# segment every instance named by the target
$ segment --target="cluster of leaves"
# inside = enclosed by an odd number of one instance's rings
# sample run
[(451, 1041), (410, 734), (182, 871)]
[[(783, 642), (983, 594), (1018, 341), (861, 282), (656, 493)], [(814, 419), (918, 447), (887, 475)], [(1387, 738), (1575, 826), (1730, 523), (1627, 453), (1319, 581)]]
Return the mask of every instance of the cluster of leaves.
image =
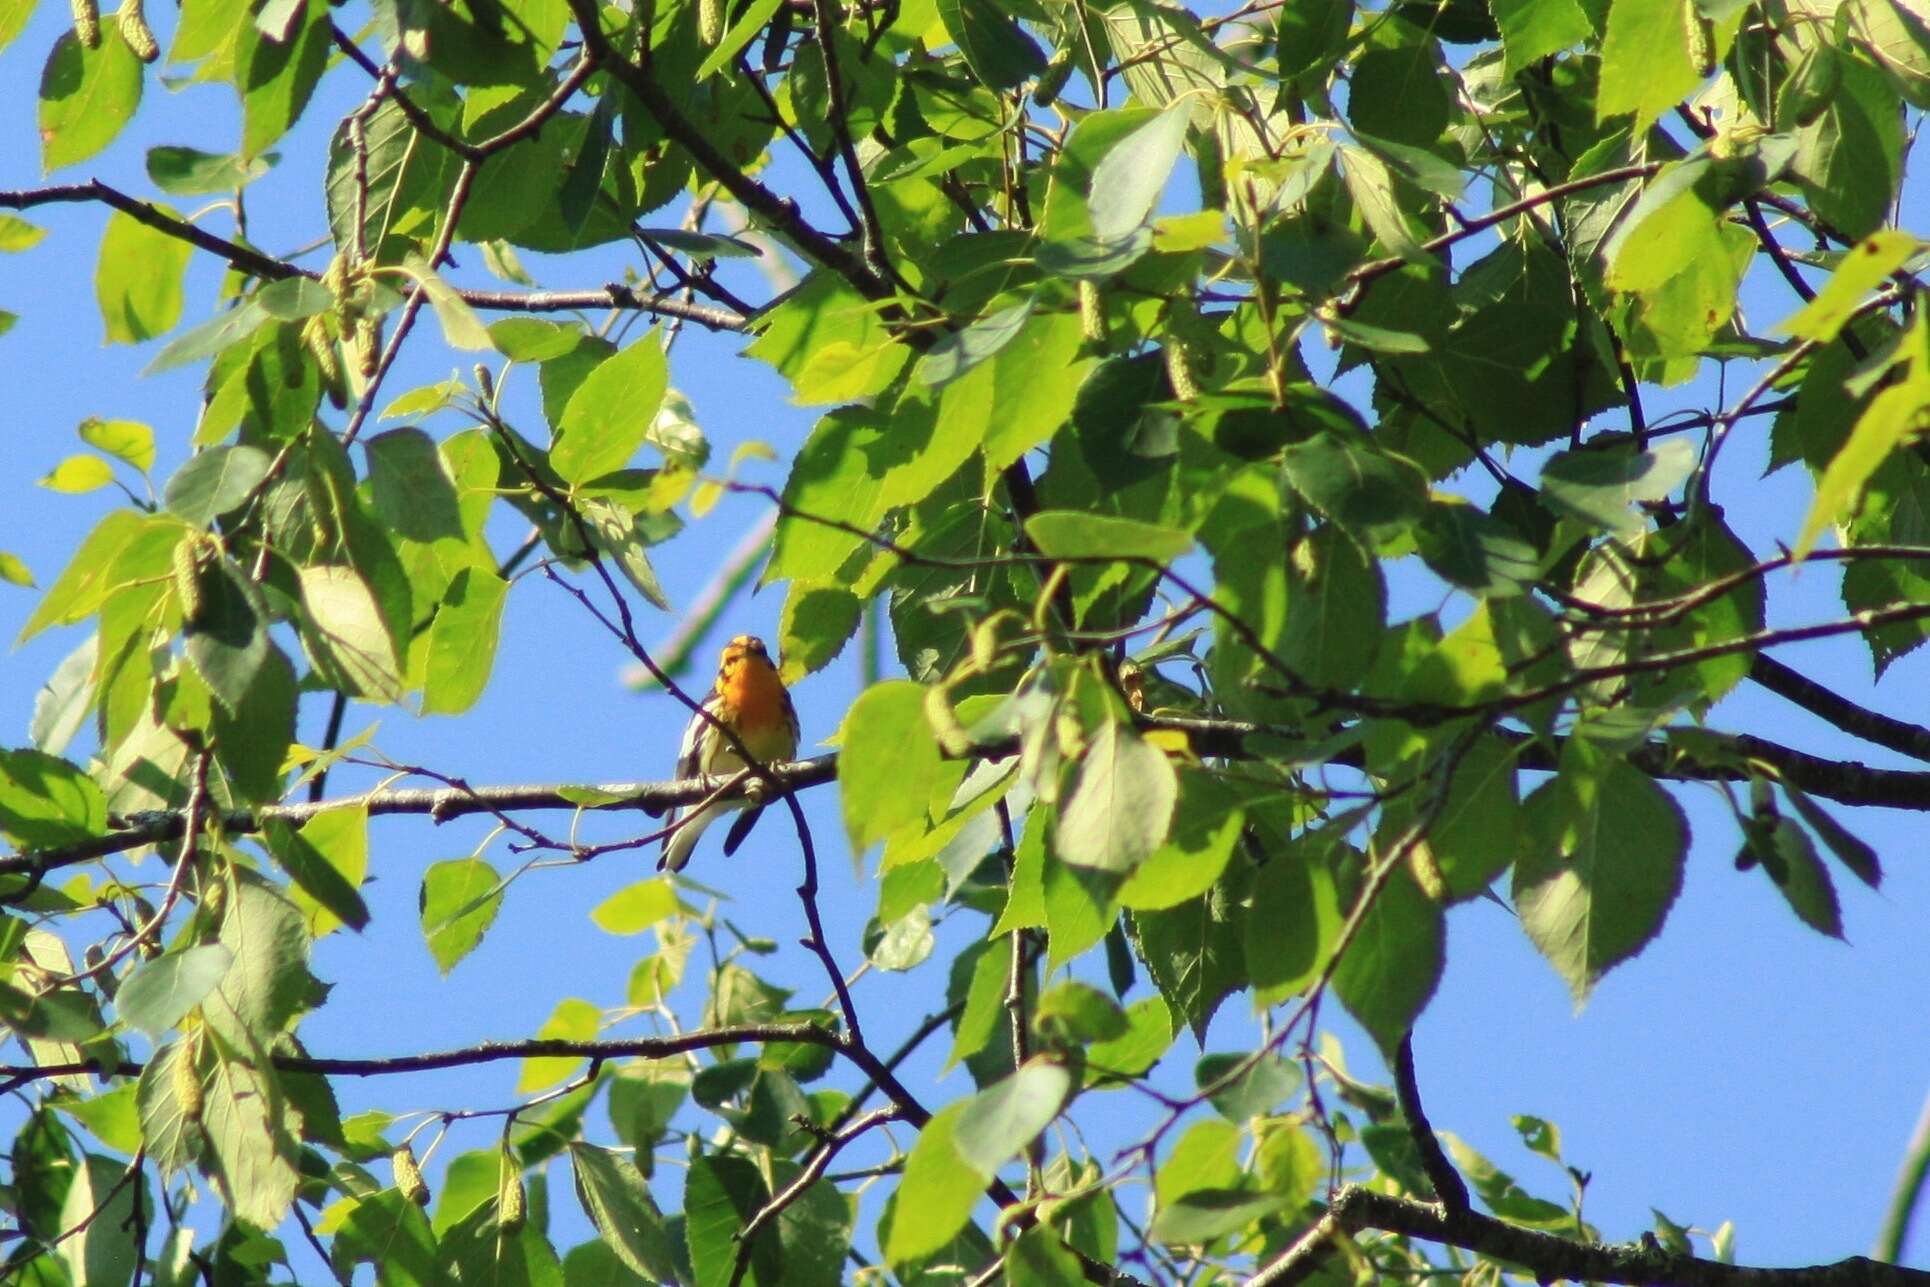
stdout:
[[(1811, 552), (1842, 558), (1845, 617), (1805, 631), (1864, 635), (1879, 669), (1924, 640), (1930, 330), (1917, 297), (1924, 243), (1889, 226), (1913, 114), (1930, 104), (1930, 19), (1902, 0), (1255, 1), (1214, 16), (1150, 0), (719, 0), (374, 2), (359, 32), (320, 0), (183, 0), (165, 57), (181, 79), (234, 86), (242, 136), (233, 152), (154, 148), (146, 174), (161, 195), (221, 198), (238, 213), (326, 76), (371, 85), (330, 138), (322, 211), (333, 259), (315, 272), (101, 183), (0, 192), (0, 206), (108, 205), (95, 284), (109, 342), (165, 340), (150, 369), (206, 369), (191, 458), (154, 491), (155, 433), (132, 421), (88, 421), (49, 488), (128, 490), (47, 588), (22, 633), (88, 628), (42, 698), (30, 747), (1, 753), (0, 1017), (29, 1053), (40, 1098), (12, 1148), (10, 1276), (43, 1283), (266, 1281), (298, 1227), (344, 1282), (366, 1260), (382, 1282), (840, 1282), (849, 1259), (902, 1283), (1229, 1275), (1298, 1256), (1310, 1228), (1331, 1277), (1462, 1269), (1496, 1279), (1519, 1253), (1444, 1261), (1417, 1236), (1322, 1224), (1342, 1170), (1389, 1197), (1450, 1197), (1439, 1149), (1411, 1101), (1354, 1081), (1315, 1028), (1329, 994), (1394, 1056), (1441, 977), (1448, 908), (1499, 889), (1579, 1001), (1663, 928), (1690, 845), (1671, 781), (1712, 782), (1734, 806), (1744, 849), (1813, 929), (1842, 932), (1828, 855), (1873, 884), (1878, 860), (1813, 797), (1882, 804), (1881, 786), (1709, 726), (1712, 706), (1746, 678), (1790, 692), (1849, 731), (1924, 756), (1914, 732), (1765, 662), (1770, 575)], [(311, 1058), (296, 1032), (329, 992), (307, 968), (314, 939), (368, 922), (369, 806), (283, 807), (359, 747), (293, 741), (299, 705), (358, 701), (460, 716), (484, 690), (518, 566), (563, 579), (643, 662), (627, 600), (665, 604), (648, 551), (729, 489), (670, 379), (669, 340), (687, 323), (735, 333), (823, 417), (789, 463), (763, 581), (784, 587), (777, 642), (792, 679), (825, 667), (876, 614), (905, 674), (870, 685), (845, 718), (835, 773), (851, 850), (877, 850), (877, 914), (862, 946), (823, 943), (806, 830), (804, 906), (839, 1006), (800, 1007), (686, 885), (653, 877), (593, 913), (615, 933), (655, 933), (622, 1017), (658, 1016), (672, 1036), (600, 1045), (604, 1014), (567, 998), (526, 1048), (523, 1076), (498, 1144), (448, 1160), (431, 1201), (412, 1139), (455, 1118), (340, 1117), (330, 1073), (412, 1071)], [(935, 976), (933, 914), (979, 923), (918, 1043), (946, 1030), (974, 1092), (932, 1112), (869, 1044), (831, 948)], [(140, 9), (58, 37), (42, 75), (38, 127), (49, 172), (93, 158), (143, 109)], [(1141, 1145), (1114, 1156), (1045, 1138), (1150, 1078), (1234, 996), (1262, 1014), (1260, 1048), (1201, 1057), (1190, 1094), (1155, 1094)], [(1769, 459), (1816, 475), (1816, 502), (1781, 554), (1753, 552), (1724, 518), (1722, 449), (1774, 413)], [(422, 873), (422, 932), (446, 971), (489, 930), (510, 880), (483, 853), (499, 834), (585, 857), (486, 802), (501, 824), (472, 856)], [(1450, 1159), (1502, 1222), (1591, 1242), (1579, 1204), (1543, 1201), (1456, 1141)], [(625, 240), (649, 256), (647, 281), (538, 292), (518, 258)], [(426, 306), (447, 344), (498, 364), (383, 402), (383, 380)], [(596, 1238), (561, 1256), (550, 1241), (548, 1163), (563, 1156)], [(805, 275), (776, 299), (744, 301), (732, 258), (790, 254)], [(185, 272), (197, 252), (231, 267), (211, 319), (182, 331)], [(1760, 334), (1737, 311), (1743, 281), (1775, 273), (1793, 292), (1787, 323)], [(1754, 386), (1726, 407), (1679, 406), (1700, 373), (1739, 362)], [(535, 366), (541, 428), (518, 428), (497, 393), (508, 367)], [(152, 844), (165, 878), (50, 875)], [(1438, 609), (1390, 620), (1390, 578), (1436, 590)], [(463, 243), (503, 284), (461, 288), (441, 275)], [(226, 1212), (220, 1234), (196, 1241), (197, 1173)], [(39, 225), (1, 215), (0, 250), (31, 251)], [(0, 48), (26, 25), (31, 0), (0, 0)], [(1523, 1118), (1527, 1146), (1560, 1163), (1553, 1127)], [(742, 237), (701, 230), (726, 205), (745, 217)], [(681, 1185), (655, 1179), (665, 1150), (688, 1155)], [(713, 965), (683, 988), (692, 946), (707, 938)], [(867, 1226), (852, 1183), (888, 1189)], [(1687, 1254), (1688, 1234), (1663, 1219), (1661, 1254)], [(620, 1148), (592, 1142), (599, 1100)], [(877, 1164), (829, 1173), (848, 1146)]]

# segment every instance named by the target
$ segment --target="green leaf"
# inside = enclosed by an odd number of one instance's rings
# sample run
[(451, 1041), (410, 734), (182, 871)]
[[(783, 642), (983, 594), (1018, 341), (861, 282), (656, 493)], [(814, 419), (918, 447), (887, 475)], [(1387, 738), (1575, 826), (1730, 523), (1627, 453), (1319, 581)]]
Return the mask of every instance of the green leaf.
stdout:
[(1285, 628), (1278, 642), (1278, 655), (1306, 682), (1329, 688), (1344, 688), (1359, 682), (1372, 668), (1382, 642), (1386, 604), (1386, 590), (1379, 563), (1332, 525), (1321, 525), (1287, 553), (1288, 598)]
[(234, 959), (216, 990), (201, 1003), (202, 1015), (209, 1029), (237, 1049), (253, 1049), (285, 1031), (314, 998), (315, 981), (306, 966), (311, 941), (301, 912), (272, 886), (257, 876), (235, 876), (218, 940)]
[(1640, 951), (1654, 937), (1679, 891), (1689, 835), (1686, 821), (1674, 800), (1642, 772), (1617, 757), (1583, 749), (1572, 739), (1561, 774), (1535, 791), (1526, 802), (1522, 852), (1516, 864), (1512, 893), (1524, 930), (1566, 980), (1579, 1008), (1606, 971)]
[(191, 328), (166, 344), (142, 371), (144, 375), (158, 374), (212, 357), (253, 334), (271, 316), (259, 302), (250, 300)]
[(1841, 940), (1843, 936), (1840, 906), (1833, 882), (1804, 829), (1791, 819), (1778, 818), (1773, 833), (1773, 845), (1781, 870), (1774, 870), (1766, 860), (1761, 865), (1798, 917), (1818, 933)]
[(1333, 983), (1337, 997), (1376, 1040), (1384, 1054), (1391, 1055), (1435, 991), (1445, 963), (1445, 926), (1441, 909), (1424, 894), (1403, 865), (1388, 878), (1334, 972)]
[(1220, 879), (1247, 820), (1244, 809), (1230, 806), (1226, 794), (1215, 789), (1206, 775), (1188, 772), (1184, 777), (1178, 807), (1165, 842), (1134, 870), (1118, 892), (1119, 905), (1136, 910), (1154, 910), (1173, 906), (1203, 893)]
[(652, 1281), (669, 1282), (680, 1278), (661, 1214), (635, 1164), (617, 1152), (578, 1141), (567, 1146), (578, 1201), (605, 1244), (629, 1270)]
[(268, 454), (256, 447), (223, 445), (204, 450), (189, 458), (168, 481), (162, 494), (165, 506), (192, 526), (203, 527), (239, 506), (267, 477), (270, 461)]
[(1490, 9), (1500, 30), (1505, 51), (1505, 68), (1510, 76), (1544, 57), (1572, 48), (1593, 36), (1594, 28), (1584, 7), (1575, 0), (1491, 0)]
[(966, 1164), (954, 1142), (955, 1126), (972, 1100), (941, 1108), (922, 1127), (911, 1150), (893, 1203), (899, 1218), (893, 1219), (884, 1248), (885, 1259), (896, 1266), (942, 1249), (965, 1226), (986, 1185), (985, 1179)]
[(943, 386), (996, 355), (1014, 340), (1030, 317), (1036, 303), (1036, 297), (1029, 298), (977, 319), (962, 329), (945, 335), (919, 359), (916, 377), (927, 386)]
[(778, 651), (782, 659), (782, 674), (787, 684), (822, 669), (837, 657), (860, 624), (863, 608), (861, 599), (840, 586), (794, 581), (787, 592), (778, 627)]
[(380, 609), (368, 583), (351, 568), (334, 566), (302, 567), (299, 575), (306, 614), (303, 635), (310, 658), (331, 684), (351, 694), (378, 701), (400, 702), (403, 692), (394, 649)]
[(97, 1008), (89, 996), (72, 987), (41, 993), (30, 993), (0, 981), (0, 1023), (28, 1042), (34, 1052), (36, 1062), (51, 1062), (50, 1053), (62, 1062), (81, 1057), (74, 1043), (88, 1041), (99, 1036), (103, 1025)]
[(411, 256), (404, 260), (402, 267), (424, 292), (442, 328), (445, 340), (452, 348), (471, 350), (493, 349), (494, 343), (488, 330), (473, 309), (419, 257)]
[(36, 583), (27, 564), (17, 556), (5, 551), (0, 551), (0, 581), (28, 588), (34, 588)]
[(1407, 214), (1399, 203), (1392, 173), (1380, 158), (1366, 149), (1349, 145), (1338, 149), (1342, 160), (1342, 176), (1349, 194), (1372, 233), (1386, 251), (1418, 266), (1429, 267), (1435, 263), (1415, 235)]
[(456, 715), (470, 708), (484, 691), (492, 671), (509, 583), (485, 568), (471, 567), (460, 570), (448, 585), (429, 632), (428, 654), (424, 674), (422, 712)]
[(1195, 1064), (1194, 1085), (1208, 1096), (1215, 1109), (1231, 1123), (1244, 1124), (1254, 1118), (1266, 1116), (1298, 1091), (1303, 1079), (1297, 1067), (1280, 1056), (1269, 1052), (1206, 1054)]
[(1183, 98), (1115, 143), (1093, 169), (1086, 207), (1094, 238), (1103, 243), (1116, 243), (1139, 229), (1148, 220), (1164, 191), (1184, 145), (1193, 110), (1191, 101)]
[(1150, 996), (1135, 1002), (1126, 1009), (1127, 1031), (1118, 1038), (1095, 1043), (1087, 1049), (1088, 1080), (1103, 1083), (1102, 1078), (1126, 1078), (1137, 1077), (1150, 1069), (1169, 1048), (1175, 1035), (1171, 1013), (1165, 1000), (1159, 996)]
[(1648, 518), (1631, 507), (1638, 503), (1664, 501), (1695, 469), (1697, 445), (1685, 439), (1673, 438), (1644, 451), (1576, 450), (1559, 453), (1548, 460), (1542, 470), (1542, 496), (1556, 509), (1591, 524), (1625, 536), (1647, 527)]
[(913, 907), (889, 926), (878, 925), (875, 921), (867, 928), (864, 943), (867, 958), (879, 969), (892, 972), (901, 972), (915, 967), (929, 957), (935, 946), (930, 910), (922, 904)]
[(1053, 558), (1100, 557), (1143, 558), (1166, 564), (1191, 550), (1193, 542), (1191, 534), (1174, 528), (1115, 516), (1060, 510), (1037, 513), (1026, 521), (1026, 531), (1043, 554)]
[(1343, 528), (1364, 538), (1412, 524), (1427, 508), (1428, 484), (1425, 473), (1410, 461), (1324, 431), (1287, 447), (1282, 460), (1285, 477), (1307, 501)]
[(448, 1281), (448, 1275), (438, 1259), (437, 1241), (424, 1211), (393, 1186), (355, 1198), (336, 1230), (331, 1251), (333, 1259), (346, 1263), (367, 1262), (381, 1267), (376, 1279), (386, 1287), (427, 1287)]
[[(1847, 441), (1830, 461), (1816, 485), (1815, 495), (1791, 553), (1798, 561), (1813, 548), (1824, 528), (1841, 521), (1876, 470), (1918, 428), (1922, 408), (1930, 403), (1930, 359), (1912, 360), (1908, 375), (1878, 392), (1853, 428)], [(1920, 317), (1907, 343), (1923, 344), (1930, 335)]]
[(261, 591), (235, 562), (223, 553), (195, 576), (201, 602), (187, 627), (184, 651), (189, 661), (227, 713), (238, 716), (269, 653), (269, 609)]
[(130, 1281), (136, 1265), (137, 1248), (122, 1230), (135, 1220), (135, 1204), (152, 1202), (144, 1175), (138, 1174), (129, 1183), (124, 1165), (109, 1158), (89, 1153), (75, 1166), (61, 1206), (58, 1229), (74, 1233), (59, 1244), (58, 1253), (73, 1284), (117, 1287)]
[(975, 78), (990, 89), (1011, 89), (1044, 69), (1047, 60), (1034, 41), (992, 0), (937, 0), (938, 15), (948, 35), (962, 53)]
[[(188, 242), (152, 227), (118, 210), (111, 214), (102, 237), (95, 277), (95, 294), (104, 323), (106, 343), (137, 343), (171, 331), (180, 320), (183, 306), (183, 283), (192, 248)], [(163, 205), (159, 211), (175, 219), (179, 215)]]
[(1683, 31), (1684, 11), (1678, 0), (1617, 0), (1610, 6), (1602, 47), (1601, 85), (1596, 102), (1597, 119), (1604, 122), (1615, 115), (1635, 113), (1634, 129), (1639, 133), (1693, 90), (1701, 78), (1690, 62)]
[(1355, 10), (1354, 0), (1305, 0), (1301, 3), (1281, 6), (1278, 20), (1278, 52), (1280, 73), (1284, 77), (1297, 77), (1323, 66), (1343, 50)]
[(326, 67), (333, 47), (329, 32), (330, 16), (324, 5), (308, 3), (293, 11), (293, 25), (279, 38), (271, 37), (255, 22), (243, 22), (235, 37), (235, 83), (241, 97), (243, 114), (241, 157), (255, 159), (291, 129), (310, 99)]
[(1000, 1166), (1019, 1154), (1062, 1111), (1072, 1086), (1071, 1075), (1062, 1063), (1047, 1058), (1035, 1058), (1016, 1070), (1012, 1075), (985, 1089), (964, 1104), (952, 1128), (952, 1144), (959, 1158), (988, 1182)]
[(86, 454), (75, 454), (65, 458), (48, 474), (39, 480), (39, 485), (52, 491), (67, 494), (84, 494), (110, 484), (114, 478), (112, 466), (97, 456)]
[(1454, 585), (1484, 596), (1496, 598), (1519, 594), (1539, 575), (1539, 552), (1509, 524), (1472, 505), (1443, 499), (1427, 507), (1414, 532), (1419, 555), (1432, 571)]
[(583, 342), (584, 335), (580, 327), (566, 325), (537, 318), (509, 317), (494, 322), (488, 328), (492, 343), (505, 356), (515, 361), (540, 363), (569, 354)]
[(233, 954), (218, 942), (185, 948), (143, 963), (123, 982), (114, 1000), (121, 1021), (156, 1038), (174, 1027), (218, 985), (232, 964)]
[(1128, 1023), (1125, 1013), (1113, 999), (1091, 985), (1072, 979), (1064, 979), (1054, 985), (1038, 998), (1031, 1017), (1035, 1030), (1059, 1045), (1083, 1045), (1093, 1042), (1119, 1039), (1128, 1033)]
[(1443, 1141), (1454, 1164), (1491, 1211), (1506, 1220), (1533, 1228), (1557, 1230), (1571, 1224), (1573, 1216), (1564, 1206), (1533, 1196), (1522, 1190), (1512, 1177), (1498, 1168), (1488, 1159), (1451, 1135), (1444, 1135)]
[[(597, 1007), (580, 998), (566, 997), (559, 1001), (538, 1031), (538, 1038), (579, 1042), (593, 1039), (599, 1031), (602, 1017)], [(517, 1085), (518, 1094), (522, 1094), (556, 1085), (572, 1075), (584, 1061), (571, 1055), (558, 1056), (533, 1056), (524, 1059)]]
[(1178, 792), (1177, 777), (1167, 756), (1118, 722), (1107, 720), (1100, 725), (1080, 763), (1076, 782), (1059, 818), (1055, 833), (1057, 854), (1065, 863), (1107, 872), (1129, 873), (1157, 850), (1166, 838)]
[(455, 484), (434, 440), (420, 429), (402, 428), (376, 435), (364, 443), (369, 465), (368, 478), (376, 514), (394, 531), (411, 540), (429, 543), (446, 537), (463, 537), (464, 529)]
[[(729, 1283), (739, 1244), (736, 1236), (770, 1196), (756, 1165), (747, 1158), (725, 1154), (709, 1154), (692, 1159), (685, 1191), (685, 1233), (691, 1264), (699, 1283)], [(755, 1241), (744, 1282), (767, 1287), (783, 1280), (783, 1260), (775, 1241), (765, 1232)]]
[(148, 149), (146, 156), (146, 171), (150, 180), (163, 191), (175, 196), (198, 196), (233, 192), (266, 175), (276, 160), (275, 153), (247, 161), (235, 154), (214, 154), (183, 146), (158, 146)]
[(1829, 280), (1799, 312), (1777, 328), (1802, 339), (1823, 343), (1833, 340), (1865, 297), (1884, 282), (1888, 276), (1923, 248), (1923, 243), (1911, 235), (1894, 229), (1876, 232), (1847, 251)]
[(368, 868), (367, 807), (350, 805), (326, 809), (311, 816), (298, 831), (273, 818), (264, 825), (264, 839), (271, 855), (296, 884), (290, 898), (304, 914), (309, 933), (317, 939), (344, 924), (358, 932), (366, 926), (371, 916), (359, 892)]
[(1823, 841), (1842, 865), (1854, 875), (1872, 888), (1880, 887), (1882, 874), (1879, 857), (1872, 847), (1853, 834), (1806, 794), (1785, 781), (1782, 785), (1786, 797), (1802, 819)]
[[(199, 1124), (185, 1117), (175, 1093), (175, 1062), (186, 1057), (198, 1046), (183, 1037), (159, 1046), (144, 1067), (137, 1086), (136, 1099), (143, 1143), (149, 1159), (160, 1168), (163, 1175), (170, 1175), (197, 1160), (204, 1145)], [(197, 1068), (196, 1078), (205, 1084), (205, 1078)]]
[(45, 229), (15, 215), (5, 214), (0, 216), (0, 253), (17, 253), (30, 249), (41, 241), (47, 233)]
[(588, 497), (578, 501), (578, 508), (589, 526), (593, 541), (601, 552), (614, 559), (627, 580), (654, 606), (667, 611), (670, 605), (647, 554), (645, 533), (629, 510), (599, 497)]
[(1880, 71), (1863, 60), (1838, 54), (1834, 61), (1840, 70), (1840, 82), (1822, 115), (1797, 133), (1797, 153), (1789, 169), (1814, 211), (1844, 235), (1861, 238), (1876, 233), (1885, 221), (1902, 181), (1903, 116), (1895, 89)]
[(106, 833), (108, 806), (99, 786), (69, 762), (36, 750), (0, 751), (0, 830), (25, 848), (41, 848), (77, 842)]
[(1171, 1203), (1162, 1205), (1147, 1235), (1150, 1240), (1171, 1245), (1202, 1244), (1245, 1227), (1285, 1205), (1287, 1199), (1281, 1194), (1251, 1192), (1237, 1189), (1202, 1189), (1191, 1192)]
[(212, 713), (216, 760), (226, 772), (231, 786), (241, 799), (260, 802), (271, 801), (280, 796), (284, 779), (283, 763), (293, 739), (298, 692), (292, 666), (279, 647), (271, 642), (238, 706), (232, 713), (217, 701)]
[(606, 898), (589, 913), (592, 922), (608, 933), (619, 935), (637, 934), (678, 913), (681, 907), (675, 889), (664, 876), (656, 876), (625, 886)]
[(667, 389), (668, 366), (658, 333), (653, 329), (599, 363), (573, 392), (557, 426), (557, 437), (550, 454), (550, 464), (567, 483), (581, 484), (624, 467), (642, 443)]
[(1052, 1228), (1042, 1224), (1036, 1224), (1022, 1232), (1006, 1250), (1004, 1262), (1005, 1282), (1009, 1287), (1069, 1287), (1085, 1281), (1083, 1265)]
[(1243, 951), (1246, 913), (1236, 896), (1235, 870), (1230, 869), (1212, 891), (1168, 909), (1132, 912), (1132, 924), (1141, 957), (1171, 1012), (1190, 1026), (1197, 1041), (1203, 1041), (1206, 1028), (1222, 1000), (1234, 990), (1249, 985)]
[(83, 161), (99, 153), (118, 136), (140, 104), (145, 68), (121, 36), (117, 23), (102, 23), (101, 41), (95, 49), (84, 47), (70, 30), (58, 35), (42, 72), (39, 90), (38, 125), (44, 174)]
[(748, 46), (757, 35), (764, 31), (784, 0), (753, 0), (723, 34), (716, 46), (712, 48), (693, 74), (693, 81), (702, 82), (732, 62), (738, 53)]
[(154, 431), (143, 423), (126, 420), (106, 420), (90, 417), (81, 422), (77, 431), (81, 440), (96, 449), (123, 461), (145, 474), (152, 468), (155, 457)]
[(264, 1231), (277, 1227), (290, 1210), (300, 1178), (298, 1170), (300, 1116), (280, 1088), (275, 1073), (226, 1056), (216, 1059), (206, 1085), (201, 1125), (207, 1142), (202, 1165), (232, 1216)]
[(869, 687), (849, 709), (839, 734), (838, 776), (844, 821), (854, 854), (863, 854), (871, 845), (910, 823), (927, 817), (927, 803), (943, 767), (939, 745), (926, 716), (926, 688), (910, 680), (891, 680)]
[(440, 971), (445, 975), (480, 942), (496, 917), (502, 902), (501, 880), (493, 867), (479, 858), (435, 862), (424, 874), (419, 897), (420, 918), (425, 938)]
[(1191, 1193), (1217, 1191), (1234, 1187), (1241, 1179), (1238, 1157), (1241, 1135), (1239, 1127), (1222, 1119), (1204, 1118), (1193, 1122), (1179, 1138), (1154, 1175), (1154, 1194), (1157, 1204), (1163, 1208)]

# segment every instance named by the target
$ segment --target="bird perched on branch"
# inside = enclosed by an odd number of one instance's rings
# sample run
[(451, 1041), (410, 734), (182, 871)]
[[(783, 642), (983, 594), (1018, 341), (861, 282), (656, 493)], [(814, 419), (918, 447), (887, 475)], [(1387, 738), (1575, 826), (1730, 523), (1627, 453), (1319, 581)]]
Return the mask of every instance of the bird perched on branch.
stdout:
[[(694, 713), (684, 732), (675, 771), (680, 780), (699, 776), (726, 777), (748, 767), (744, 752), (762, 766), (790, 760), (796, 756), (800, 733), (796, 710), (762, 639), (741, 634), (729, 640), (723, 651), (714, 688), (701, 705), (712, 718)], [(767, 784), (754, 777), (746, 785), (746, 795), (704, 803), (665, 839), (658, 867), (673, 872), (683, 869), (705, 829), (724, 814), (750, 806), (754, 813), (734, 828), (725, 852), (733, 851), (756, 817)], [(743, 751), (720, 731), (720, 725), (734, 733)], [(670, 822), (678, 821), (678, 811), (671, 811)]]

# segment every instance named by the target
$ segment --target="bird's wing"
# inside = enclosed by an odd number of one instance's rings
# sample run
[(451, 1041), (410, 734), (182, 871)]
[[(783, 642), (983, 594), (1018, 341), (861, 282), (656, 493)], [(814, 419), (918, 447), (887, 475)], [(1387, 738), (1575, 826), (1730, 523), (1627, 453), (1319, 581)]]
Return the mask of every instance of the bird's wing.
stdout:
[[(702, 775), (706, 771), (704, 751), (707, 741), (716, 736), (716, 732), (704, 717), (694, 712), (683, 733), (675, 766), (675, 778), (685, 780)], [(710, 819), (705, 817), (697, 817), (665, 839), (659, 869), (680, 870)], [(715, 715), (719, 707), (718, 696), (714, 693), (705, 699), (703, 708)], [(665, 824), (674, 823), (681, 815), (681, 810), (673, 807), (665, 815)], [(673, 862), (673, 848), (680, 848)]]

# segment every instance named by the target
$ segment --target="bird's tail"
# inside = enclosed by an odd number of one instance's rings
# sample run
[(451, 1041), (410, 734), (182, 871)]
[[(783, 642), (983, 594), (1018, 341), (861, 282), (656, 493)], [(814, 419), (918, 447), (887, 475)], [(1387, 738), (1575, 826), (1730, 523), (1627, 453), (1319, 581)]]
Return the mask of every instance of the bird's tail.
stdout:
[(694, 811), (664, 842), (658, 865), (659, 870), (677, 872), (685, 867), (705, 830), (722, 815), (744, 808), (745, 800), (738, 798), (713, 801)]

